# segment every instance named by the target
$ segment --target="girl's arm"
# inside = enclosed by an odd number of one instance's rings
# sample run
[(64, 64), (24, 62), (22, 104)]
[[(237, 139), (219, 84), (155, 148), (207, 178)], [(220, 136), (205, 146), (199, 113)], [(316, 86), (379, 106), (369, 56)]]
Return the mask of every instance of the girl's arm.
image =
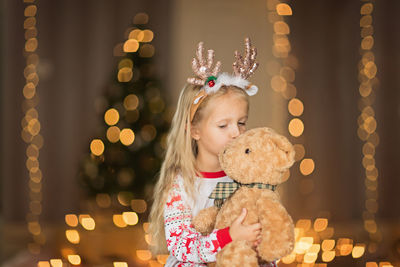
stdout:
[(216, 259), (216, 253), (220, 250), (232, 240), (229, 234), (229, 228), (219, 229), (221, 230), (215, 229), (208, 235), (204, 236), (195, 230), (191, 222), (192, 216), (191, 209), (183, 199), (183, 185), (176, 179), (171, 190), (170, 190), (167, 201), (164, 207), (164, 219), (166, 240), (168, 249), (172, 255), (180, 261), (185, 262), (199, 263), (214, 262)]

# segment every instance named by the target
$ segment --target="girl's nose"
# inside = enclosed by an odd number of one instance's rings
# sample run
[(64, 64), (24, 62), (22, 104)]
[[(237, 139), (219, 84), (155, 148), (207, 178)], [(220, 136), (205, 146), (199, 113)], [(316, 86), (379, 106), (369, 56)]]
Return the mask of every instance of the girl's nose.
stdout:
[(239, 126), (236, 125), (235, 127), (234, 125), (231, 133), (231, 137), (234, 138), (238, 137), (240, 133)]

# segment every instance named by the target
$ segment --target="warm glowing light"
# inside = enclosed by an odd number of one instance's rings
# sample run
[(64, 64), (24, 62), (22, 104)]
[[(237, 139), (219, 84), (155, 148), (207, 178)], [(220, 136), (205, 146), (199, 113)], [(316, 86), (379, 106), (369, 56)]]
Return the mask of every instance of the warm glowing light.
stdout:
[(81, 223), (84, 229), (85, 228), (87, 230), (94, 230), (95, 228), (95, 222), (93, 218), (89, 217), (90, 218), (82, 218)]
[(370, 142), (368, 142), (363, 145), (362, 151), (364, 155), (369, 155), (373, 156), (375, 153), (375, 146)]
[(144, 30), (143, 33), (144, 36), (143, 37), (142, 42), (150, 42), (152, 41), (154, 37), (154, 33), (150, 30)]
[(26, 99), (30, 99), (34, 97), (36, 93), (36, 89), (33, 83), (28, 83), (24, 86), (23, 90), (23, 94)]
[(41, 127), (41, 125), (38, 119), (31, 119), (28, 123), (27, 128), (30, 134), (33, 136), (37, 135), (40, 131)]
[(275, 91), (280, 92), (284, 91), (285, 90), (287, 86), (287, 82), (286, 81), (283, 77), (279, 75), (276, 75), (271, 78), (271, 86)]
[(76, 215), (74, 214), (66, 214), (65, 217), (65, 221), (68, 226), (72, 227), (76, 227), (78, 224), (78, 219)]
[(116, 226), (122, 228), (127, 226), (127, 225), (123, 218), (121, 214), (114, 214), (113, 217), (113, 221)]
[(104, 146), (103, 142), (99, 139), (95, 139), (91, 142), (90, 147), (91, 153), (97, 156), (100, 156), (104, 151)]
[(32, 144), (31, 144), (27, 147), (26, 151), (26, 155), (29, 159), (29, 157), (38, 158), (39, 156), (39, 150), (36, 145)]
[(134, 132), (130, 129), (128, 128), (124, 128), (126, 129), (122, 129), (122, 131), (120, 133), (120, 139), (121, 143), (127, 146), (131, 145), (134, 142), (135, 136)]
[(360, 22), (360, 27), (367, 27), (371, 25), (372, 23), (372, 16), (370, 15), (365, 15), (361, 17)]
[(377, 225), (375, 221), (373, 220), (365, 220), (364, 223), (364, 227), (367, 232), (372, 233), (376, 233), (377, 229)]
[(38, 222), (36, 221), (32, 222), (29, 222), (28, 225), (28, 229), (31, 234), (35, 235), (39, 235), (41, 232), (41, 228)]
[(116, 126), (112, 126), (108, 128), (106, 134), (107, 139), (112, 143), (115, 143), (119, 141), (120, 133), (120, 129)]
[(70, 248), (62, 248), (61, 251), (61, 255), (65, 258), (69, 257), (67, 256), (73, 254), (75, 254), (76, 253), (74, 249)]
[(340, 248), (340, 255), (342, 256), (346, 256), (352, 253), (353, 247), (353, 245), (351, 244), (343, 244), (345, 245), (341, 245)]
[(366, 267), (378, 267), (378, 264), (375, 262), (367, 262), (366, 265)]
[(63, 263), (61, 259), (51, 259), (50, 262), (51, 266), (54, 267), (62, 267), (63, 265)]
[(153, 56), (155, 52), (155, 49), (153, 45), (149, 44), (144, 44), (144, 45), (140, 47), (139, 53), (140, 57), (148, 58)]
[(335, 257), (335, 251), (324, 251), (322, 254), (322, 260), (325, 262), (331, 262)]
[(301, 100), (297, 99), (298, 98), (294, 98), (290, 100), (288, 104), (288, 109), (291, 115), (296, 116), (301, 116), (304, 110), (304, 106)]
[(125, 206), (129, 206), (131, 203), (132, 198), (133, 200), (133, 196), (132, 192), (124, 191), (122, 191), (118, 193), (117, 198), (118, 201), (121, 205)]
[(296, 228), (301, 228), (305, 231), (308, 231), (311, 227), (311, 220), (307, 219), (302, 219), (298, 220), (296, 224)]
[(335, 240), (331, 239), (325, 239), (327, 240), (323, 240), (321, 247), (323, 251), (328, 251), (333, 249), (335, 245)]
[(138, 41), (138, 42), (142, 42), (144, 38), (144, 32), (139, 29), (135, 29), (133, 30), (129, 33), (129, 37), (127, 38), (132, 39), (134, 39)]
[(292, 15), (292, 11), (291, 7), (287, 4), (283, 3), (279, 3), (281, 4), (276, 5), (276, 13), (277, 11), (278, 15), (283, 16), (288, 16)]
[(168, 257), (170, 256), (168, 255), (157, 255), (157, 257), (156, 257), (158, 262), (161, 264), (165, 265)]
[(326, 229), (328, 224), (328, 219), (324, 218), (317, 218), (314, 223), (314, 229), (316, 232), (320, 232)]
[(139, 48), (139, 42), (135, 39), (129, 39), (124, 43), (123, 47), (123, 51), (127, 53), (129, 53), (136, 52)]
[(132, 210), (133, 210), (139, 213), (143, 213), (145, 212), (147, 208), (147, 204), (144, 200), (140, 199), (135, 199), (131, 201), (131, 206)]
[(81, 224), (82, 224), (82, 220), (85, 218), (89, 218), (92, 217), (88, 214), (80, 214), (78, 219)]
[(376, 75), (377, 71), (377, 67), (373, 61), (369, 61), (371, 62), (366, 63), (364, 69), (364, 73), (369, 79), (373, 79)]
[(118, 124), (119, 118), (120, 118), (119, 113), (115, 108), (111, 108), (105, 112), (104, 119), (107, 124), (111, 126), (116, 124), (117, 122)]
[(355, 258), (359, 258), (364, 254), (365, 250), (365, 245), (363, 244), (359, 244), (355, 245), (352, 251), (352, 257)]
[(138, 97), (134, 94), (128, 94), (130, 95), (126, 96), (123, 103), (126, 110), (134, 110), (138, 107), (139, 101)]
[(313, 245), (309, 248), (308, 252), (313, 253), (314, 253), (318, 254), (320, 250), (321, 247), (320, 244), (311, 244)]
[(25, 19), (24, 24), (24, 29), (26, 29), (34, 27), (36, 24), (36, 18), (34, 17), (27, 17), (29, 18)]
[(37, 265), (37, 267), (50, 267), (50, 263), (47, 261), (39, 261)]
[(107, 208), (110, 207), (111, 203), (111, 199), (109, 195), (104, 193), (101, 193), (96, 195), (96, 201), (99, 207), (103, 208)]
[(377, 123), (374, 117), (371, 116), (366, 119), (365, 120), (363, 126), (364, 129), (370, 134), (374, 132), (375, 132), (375, 131), (377, 127)]
[(143, 261), (147, 261), (151, 259), (152, 255), (150, 251), (148, 250), (137, 250), (136, 253), (137, 257), (141, 260)]
[(295, 137), (299, 137), (303, 133), (304, 129), (304, 125), (302, 121), (300, 119), (296, 118), (293, 118), (289, 123), (288, 129), (291, 135)]
[(363, 15), (368, 15), (372, 13), (373, 9), (373, 7), (372, 3), (366, 3), (361, 7), (360, 14)]
[(113, 266), (116, 267), (128, 267), (128, 264), (125, 262), (113, 262)]
[(303, 258), (304, 263), (313, 263), (317, 260), (318, 256), (318, 253), (313, 253), (307, 252), (304, 256), (304, 260)]
[(290, 29), (287, 23), (286, 23), (282, 21), (278, 21), (274, 23), (274, 29), (275, 33), (283, 35), (286, 35), (290, 33)]
[(77, 230), (66, 230), (66, 237), (68, 241), (74, 244), (78, 244), (80, 242), (80, 238), (79, 234)]
[(361, 48), (364, 50), (368, 50), (372, 49), (372, 48), (374, 44), (374, 40), (372, 36), (368, 36), (364, 38), (363, 37), (361, 44)]
[(144, 224), (143, 222), (142, 228), (143, 226), (143, 230), (146, 232), (144, 233), (148, 233), (149, 228), (149, 224), (150, 223), (146, 222)]
[(290, 254), (282, 258), (281, 261), (285, 264), (290, 264), (294, 262), (296, 258), (296, 254), (292, 254), (294, 253)]
[(31, 38), (27, 40), (25, 44), (25, 50), (28, 52), (32, 52), (36, 51), (36, 50), (38, 46), (38, 42), (36, 38)]
[(127, 58), (123, 59), (119, 62), (118, 67), (118, 69), (124, 68), (124, 67), (132, 69), (133, 67), (133, 61), (131, 59)]
[(150, 234), (145, 234), (145, 240), (148, 245), (152, 245), (152, 241), (151, 236)]
[(79, 255), (68, 255), (68, 261), (73, 265), (80, 265), (81, 263), (81, 259)]
[(306, 158), (302, 160), (300, 164), (300, 170), (303, 175), (308, 175), (312, 173), (314, 171), (315, 165), (313, 160), (308, 158)]
[(121, 82), (128, 82), (132, 79), (133, 75), (132, 69), (131, 68), (123, 67), (125, 68), (121, 68), (118, 73), (118, 81)]
[(124, 222), (128, 225), (136, 225), (138, 222), (138, 215), (134, 212), (123, 212), (122, 215)]
[(299, 254), (303, 254), (309, 249), (310, 249), (313, 243), (313, 237), (301, 237), (298, 242), (296, 242), (294, 250), (295, 253)]
[(154, 260), (149, 260), (148, 262), (148, 266), (151, 267), (163, 267), (164, 265), (159, 263), (158, 261)]
[(37, 9), (38, 8), (34, 5), (30, 5), (26, 7), (24, 11), (24, 16), (28, 17), (32, 17), (36, 15)]

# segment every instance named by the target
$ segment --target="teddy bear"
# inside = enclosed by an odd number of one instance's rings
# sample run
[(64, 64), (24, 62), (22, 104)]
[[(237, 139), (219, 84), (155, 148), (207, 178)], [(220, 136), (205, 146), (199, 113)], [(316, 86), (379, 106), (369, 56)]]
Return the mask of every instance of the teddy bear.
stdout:
[(210, 197), (214, 199), (215, 206), (200, 211), (192, 221), (194, 228), (203, 234), (209, 233), (214, 229), (222, 229), (228, 227), (240, 214), (243, 208), (247, 208), (247, 215), (242, 224), (249, 225), (259, 222), (262, 226), (261, 233), (261, 241), (255, 249), (248, 241), (232, 241), (217, 253), (216, 266), (258, 266), (263, 263), (277, 260), (291, 253), (294, 247), (295, 240), (294, 233), (294, 227), (292, 219), (280, 201), (278, 194), (275, 190), (276, 186), (286, 181), (288, 177), (287, 172), (294, 162), (294, 148), (287, 138), (266, 127), (262, 127), (249, 130), (230, 142), (219, 155), (219, 160), (222, 168), (229, 177), (233, 179), (234, 183), (218, 183)]

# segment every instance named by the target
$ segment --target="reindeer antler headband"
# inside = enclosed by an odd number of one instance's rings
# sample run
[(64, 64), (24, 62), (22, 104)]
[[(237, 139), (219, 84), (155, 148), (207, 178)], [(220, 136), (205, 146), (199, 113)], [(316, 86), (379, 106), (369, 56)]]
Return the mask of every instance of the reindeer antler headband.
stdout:
[(217, 92), (222, 86), (228, 86), (232, 85), (242, 89), (249, 95), (251, 96), (256, 94), (258, 90), (257, 86), (253, 85), (247, 80), (254, 72), (257, 68), (258, 64), (255, 60), (257, 54), (256, 49), (257, 48), (251, 47), (250, 38), (245, 38), (245, 57), (241, 56), (238, 51), (235, 51), (235, 56), (236, 60), (233, 64), (233, 74), (223, 73), (219, 74), (221, 65), (221, 61), (217, 61), (213, 69), (212, 67), (214, 59), (214, 50), (208, 50), (207, 59), (206, 61), (204, 57), (204, 46), (203, 42), (199, 42), (196, 54), (197, 58), (193, 58), (192, 64), (192, 68), (197, 77), (187, 79), (188, 83), (195, 85), (201, 85), (203, 86), (196, 96), (192, 103), (190, 113), (190, 121), (192, 121), (196, 110), (207, 95)]

